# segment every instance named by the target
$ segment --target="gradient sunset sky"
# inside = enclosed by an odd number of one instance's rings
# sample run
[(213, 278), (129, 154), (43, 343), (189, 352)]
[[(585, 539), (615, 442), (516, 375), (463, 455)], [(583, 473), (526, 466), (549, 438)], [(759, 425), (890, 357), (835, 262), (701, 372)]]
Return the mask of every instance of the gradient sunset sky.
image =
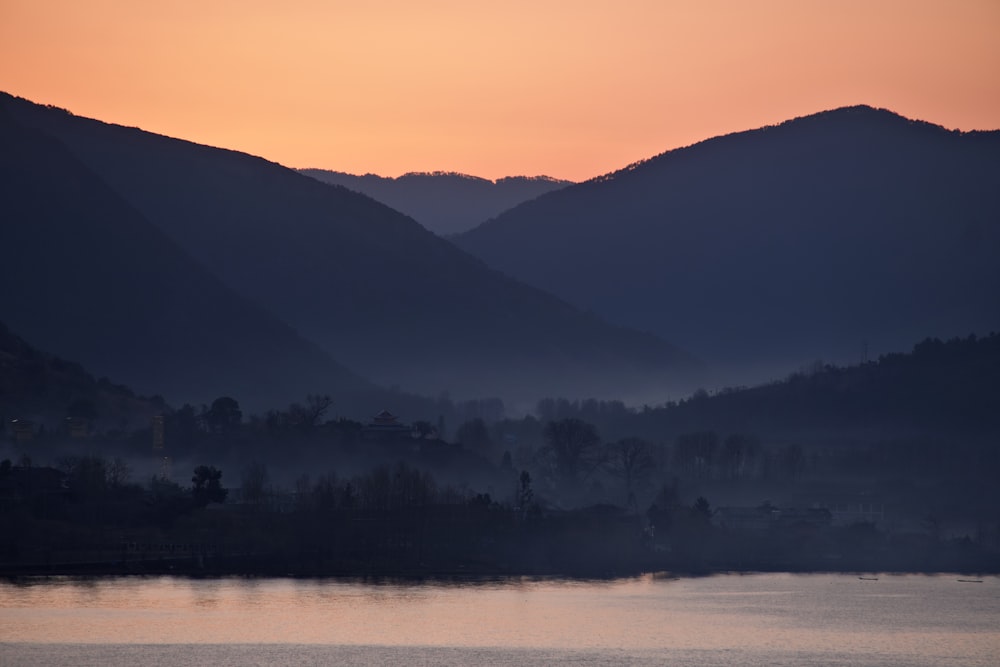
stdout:
[(286, 165), (395, 176), (408, 171), (455, 170), (491, 178), (521, 174), (584, 180), (682, 145), (839, 106), (864, 103), (957, 129), (1000, 129), (1000, 0), (812, 0), (549, 2), (544, 0), (492, 2), (463, 1), (179, 0), (0, 0), (0, 90), (87, 116), (262, 156)]

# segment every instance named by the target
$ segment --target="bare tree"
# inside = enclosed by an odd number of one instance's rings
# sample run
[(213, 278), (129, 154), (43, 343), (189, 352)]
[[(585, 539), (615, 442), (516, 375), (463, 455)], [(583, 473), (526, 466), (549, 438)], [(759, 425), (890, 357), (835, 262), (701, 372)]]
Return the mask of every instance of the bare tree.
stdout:
[(723, 478), (733, 480), (739, 480), (746, 476), (750, 467), (754, 462), (759, 448), (759, 444), (755, 437), (739, 434), (732, 434), (725, 439), (719, 462)]
[(308, 394), (306, 398), (306, 405), (304, 409), (304, 415), (306, 423), (310, 429), (319, 425), (320, 421), (324, 415), (332, 405), (333, 399), (328, 394)]
[(636, 487), (646, 480), (651, 472), (655, 467), (652, 444), (644, 440), (636, 437), (627, 437), (607, 446), (606, 469), (613, 474), (621, 478), (625, 487), (627, 506), (636, 507), (635, 495)]
[(241, 493), (243, 502), (252, 505), (260, 505), (265, 502), (267, 494), (268, 472), (266, 466), (262, 463), (255, 461), (249, 464), (242, 472), (241, 481)]
[(108, 465), (106, 471), (106, 477), (108, 485), (113, 488), (119, 488), (127, 484), (131, 474), (131, 469), (125, 460), (119, 457), (114, 457)]
[(540, 453), (549, 459), (561, 479), (566, 482), (575, 483), (582, 474), (590, 472), (600, 461), (600, 452), (599, 448), (600, 438), (595, 427), (591, 424), (575, 418), (570, 418), (547, 423), (543, 432), (546, 443)]

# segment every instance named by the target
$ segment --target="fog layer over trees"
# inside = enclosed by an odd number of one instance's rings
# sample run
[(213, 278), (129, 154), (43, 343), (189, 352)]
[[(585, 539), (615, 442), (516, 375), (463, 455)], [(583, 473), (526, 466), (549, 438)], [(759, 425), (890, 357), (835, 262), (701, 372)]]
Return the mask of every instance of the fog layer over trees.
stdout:
[[(908, 355), (891, 355), (861, 366), (816, 368), (770, 385), (695, 396), (675, 403), (630, 410), (617, 402), (544, 400), (532, 415), (515, 419), (473, 417), (449, 429), (440, 416), (405, 422), (385, 410), (362, 421), (334, 416), (336, 405), (328, 395), (314, 394), (281, 409), (246, 416), (235, 397), (221, 396), (208, 405), (165, 410), (160, 423), (132, 431), (77, 432), (69, 422), (46, 429), (3, 421), (0, 514), (7, 535), (17, 536), (0, 559), (5, 571), (88, 571), (293, 572), (307, 574), (577, 573), (606, 575), (652, 569), (707, 571), (720, 569), (997, 571), (1000, 567), (1000, 501), (994, 479), (999, 471), (996, 370), (1000, 361), (1000, 336), (922, 342)], [(831, 396), (864, 397), (867, 391), (883, 397), (877, 415)], [(947, 396), (926, 389), (947, 379), (962, 379)], [(732, 421), (738, 415), (761, 412), (769, 416), (752, 423)]]

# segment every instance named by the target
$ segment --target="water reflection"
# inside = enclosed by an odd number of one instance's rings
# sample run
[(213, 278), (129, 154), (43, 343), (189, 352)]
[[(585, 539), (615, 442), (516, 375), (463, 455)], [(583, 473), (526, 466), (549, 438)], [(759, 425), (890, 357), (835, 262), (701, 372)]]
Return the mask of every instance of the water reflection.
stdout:
[(51, 578), (0, 583), (0, 622), (6, 644), (0, 646), (0, 662), (13, 643), (111, 645), (250, 645), (269, 644), (340, 647), (432, 647), (478, 651), (488, 649), (551, 651), (563, 656), (585, 651), (612, 658), (686, 655), (737, 656), (795, 664), (793, 656), (817, 656), (879, 664), (937, 664), (946, 660), (968, 665), (989, 664), (1000, 651), (1000, 579), (989, 578), (976, 587), (956, 583), (954, 577), (884, 576), (874, 583), (843, 575), (792, 575), (776, 574), (682, 579), (649, 576), (613, 581), (568, 581), (536, 579), (430, 582), (411, 582), (229, 578), (200, 580), (164, 577), (84, 579)]

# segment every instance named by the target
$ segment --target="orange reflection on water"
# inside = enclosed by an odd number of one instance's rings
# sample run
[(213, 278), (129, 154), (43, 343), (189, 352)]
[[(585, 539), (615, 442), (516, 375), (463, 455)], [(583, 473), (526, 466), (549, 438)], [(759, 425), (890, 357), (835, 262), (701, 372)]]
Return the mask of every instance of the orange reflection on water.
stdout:
[(508, 580), (488, 583), (363, 583), (326, 580), (129, 578), (91, 580), (51, 579), (19, 584), (0, 583), (0, 622), (6, 642), (131, 644), (291, 644), (582, 649), (636, 651), (706, 650), (793, 655), (797, 652), (865, 656), (918, 656), (923, 660), (966, 656), (969, 664), (989, 664), (989, 656), (1000, 655), (1000, 579), (990, 578), (980, 585), (964, 586), (951, 577), (884, 576), (877, 582), (865, 582), (848, 575), (793, 576), (780, 574), (667, 580), (650, 576), (606, 582)]

